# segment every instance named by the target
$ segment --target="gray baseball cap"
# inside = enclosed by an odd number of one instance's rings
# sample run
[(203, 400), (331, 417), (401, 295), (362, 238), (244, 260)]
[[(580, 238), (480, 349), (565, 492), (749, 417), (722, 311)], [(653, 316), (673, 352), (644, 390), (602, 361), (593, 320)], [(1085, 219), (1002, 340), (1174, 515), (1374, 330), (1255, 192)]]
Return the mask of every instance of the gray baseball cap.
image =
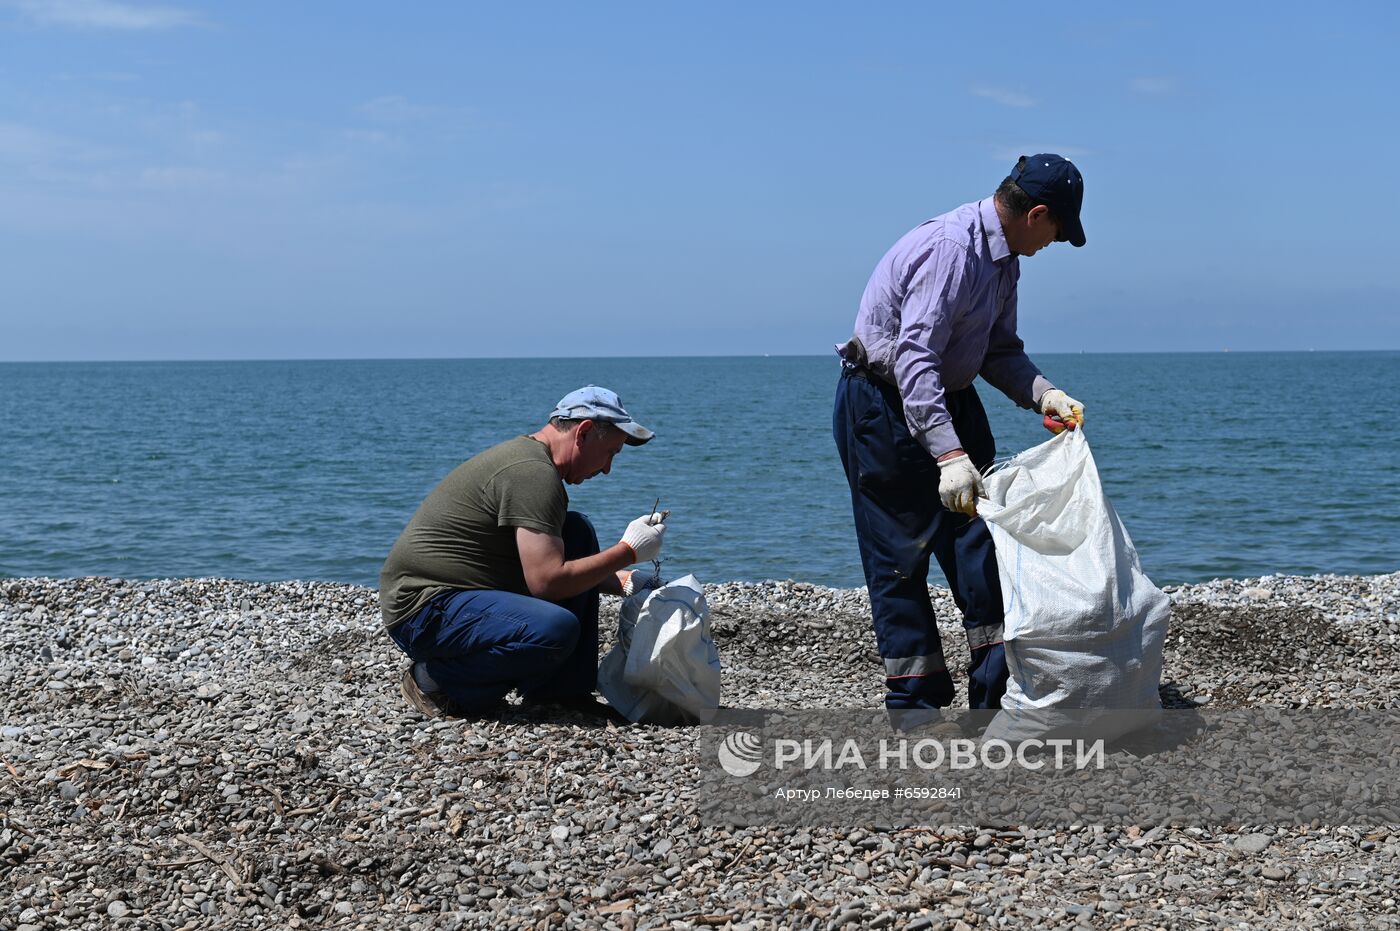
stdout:
[(589, 419), (613, 424), (627, 436), (626, 445), (641, 446), (655, 436), (654, 432), (636, 422), (627, 411), (616, 393), (608, 389), (593, 385), (589, 385), (569, 393), (560, 400), (549, 416), (577, 420)]

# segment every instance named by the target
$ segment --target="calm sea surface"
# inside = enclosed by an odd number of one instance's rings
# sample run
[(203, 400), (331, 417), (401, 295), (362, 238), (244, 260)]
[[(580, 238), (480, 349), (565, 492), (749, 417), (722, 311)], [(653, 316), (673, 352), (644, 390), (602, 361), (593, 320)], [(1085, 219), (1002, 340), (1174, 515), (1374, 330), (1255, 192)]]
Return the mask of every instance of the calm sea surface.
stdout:
[[(0, 364), (0, 575), (222, 576), (257, 580), (322, 579), (374, 585), (385, 553), (426, 492), (459, 462), (500, 440), (536, 429), (559, 396), (589, 381), (614, 388), (659, 439), (619, 455), (611, 474), (570, 489), (572, 506), (591, 515), (606, 546), (657, 499), (672, 512), (665, 555), (667, 575), (693, 570), (704, 581), (792, 578), (843, 586), (863, 585), (845, 485), (830, 434), (831, 403), (838, 370), (834, 357), (661, 359)], [(1400, 570), (1400, 352), (1267, 354), (1036, 355), (1047, 375), (1087, 405), (1089, 438), (1109, 494), (1158, 584), (1274, 573), (1376, 573)], [(979, 382), (1004, 457), (1048, 439), (1038, 420)]]

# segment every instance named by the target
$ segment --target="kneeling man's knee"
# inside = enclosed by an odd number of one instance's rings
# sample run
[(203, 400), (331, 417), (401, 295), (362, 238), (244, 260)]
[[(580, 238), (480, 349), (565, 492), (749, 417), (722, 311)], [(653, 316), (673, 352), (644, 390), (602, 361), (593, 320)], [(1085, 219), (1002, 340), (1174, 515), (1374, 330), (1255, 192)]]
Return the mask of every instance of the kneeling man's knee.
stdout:
[(549, 605), (547, 609), (543, 610), (536, 624), (532, 625), (540, 646), (563, 653), (572, 652), (580, 633), (580, 625), (577, 617), (567, 609), (554, 605)]

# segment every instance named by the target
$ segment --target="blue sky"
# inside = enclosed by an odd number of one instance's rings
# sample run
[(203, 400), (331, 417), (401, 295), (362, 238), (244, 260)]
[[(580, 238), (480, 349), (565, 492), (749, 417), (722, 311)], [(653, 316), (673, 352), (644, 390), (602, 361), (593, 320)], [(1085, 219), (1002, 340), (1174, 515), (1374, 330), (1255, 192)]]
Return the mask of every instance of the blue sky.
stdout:
[(1074, 158), (1086, 177), (1085, 249), (1058, 245), (1023, 263), (1020, 333), (1034, 352), (1400, 348), (1400, 274), (1387, 249), (1398, 188), (1396, 4), (1067, 4), (1043, 8), (938, 4), (576, 4), (164, 3), (106, 0), (0, 0), (0, 360), (822, 353), (847, 336), (866, 277), (889, 245), (915, 223), (991, 192), (1018, 154), (1053, 150)]

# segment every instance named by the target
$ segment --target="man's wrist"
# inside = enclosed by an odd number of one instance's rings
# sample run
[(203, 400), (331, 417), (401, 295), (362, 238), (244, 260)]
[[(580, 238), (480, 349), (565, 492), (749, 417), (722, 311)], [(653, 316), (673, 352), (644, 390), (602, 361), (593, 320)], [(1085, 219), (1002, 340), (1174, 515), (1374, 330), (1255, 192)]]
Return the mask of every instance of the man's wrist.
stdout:
[(961, 448), (956, 448), (938, 456), (936, 460), (938, 462), (943, 462), (957, 457), (966, 455), (965, 451)]

